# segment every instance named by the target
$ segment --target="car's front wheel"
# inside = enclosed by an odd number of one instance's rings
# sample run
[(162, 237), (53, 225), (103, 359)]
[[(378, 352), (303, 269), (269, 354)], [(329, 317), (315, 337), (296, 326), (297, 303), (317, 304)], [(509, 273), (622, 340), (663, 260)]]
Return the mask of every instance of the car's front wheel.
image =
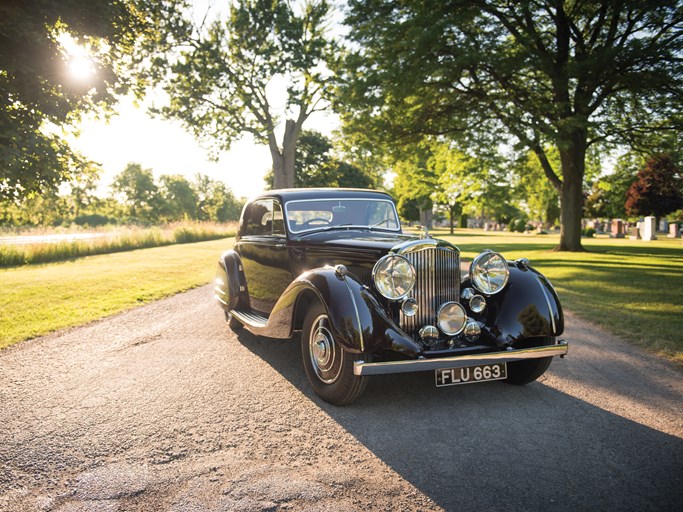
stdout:
[[(543, 375), (549, 367), (553, 357), (542, 358), (530, 359), (512, 362), (507, 363), (507, 377), (506, 382), (517, 385), (523, 385), (535, 381)], [(554, 343), (554, 339), (548, 338), (543, 341), (542, 345), (548, 345)]]
[(344, 350), (334, 338), (326, 311), (322, 304), (317, 303), (309, 309), (304, 320), (301, 343), (303, 363), (308, 378), (314, 390), (323, 400), (334, 405), (345, 405), (351, 403), (361, 395), (367, 386), (367, 378), (358, 376), (353, 373), (353, 363), (361, 356), (352, 354)]

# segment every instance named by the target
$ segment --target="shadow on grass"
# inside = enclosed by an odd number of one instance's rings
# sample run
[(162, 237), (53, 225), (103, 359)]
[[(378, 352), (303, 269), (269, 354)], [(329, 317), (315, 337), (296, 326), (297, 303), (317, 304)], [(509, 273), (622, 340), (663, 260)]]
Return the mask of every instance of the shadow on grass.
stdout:
[(277, 371), (389, 467), (446, 510), (574, 511), (581, 510), (683, 510), (683, 482), (680, 463), (683, 458), (683, 440), (606, 411), (541, 383), (520, 387), (494, 383), (436, 389), (432, 372), (374, 377), (364, 395), (351, 406), (340, 408), (325, 403), (312, 393), (304, 373), (297, 340), (268, 340), (243, 332), (238, 336), (241, 343)]

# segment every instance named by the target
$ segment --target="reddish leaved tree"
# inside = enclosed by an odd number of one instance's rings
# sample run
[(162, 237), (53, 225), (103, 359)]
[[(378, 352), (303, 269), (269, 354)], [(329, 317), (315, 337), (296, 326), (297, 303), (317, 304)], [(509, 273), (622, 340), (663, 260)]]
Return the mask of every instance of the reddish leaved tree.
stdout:
[(653, 215), (658, 217), (664, 216), (677, 210), (683, 208), (683, 182), (680, 171), (668, 155), (663, 155), (653, 158), (648, 161), (643, 169), (638, 172), (636, 180), (632, 184), (627, 193), (625, 207), (626, 211), (629, 216)]

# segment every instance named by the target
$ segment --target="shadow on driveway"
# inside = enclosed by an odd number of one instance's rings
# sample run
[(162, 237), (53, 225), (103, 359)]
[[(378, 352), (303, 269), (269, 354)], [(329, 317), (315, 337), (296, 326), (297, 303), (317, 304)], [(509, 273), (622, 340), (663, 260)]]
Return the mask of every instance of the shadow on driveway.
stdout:
[(446, 510), (548, 510), (559, 511), (598, 510), (683, 511), (683, 441), (602, 409), (538, 382), (522, 387), (498, 382), (436, 389), (432, 372), (373, 377), (364, 395), (349, 407), (334, 407), (320, 400), (311, 390), (302, 367), (298, 340), (272, 340), (241, 332), (237, 338), (243, 345), (275, 369), (387, 465)]

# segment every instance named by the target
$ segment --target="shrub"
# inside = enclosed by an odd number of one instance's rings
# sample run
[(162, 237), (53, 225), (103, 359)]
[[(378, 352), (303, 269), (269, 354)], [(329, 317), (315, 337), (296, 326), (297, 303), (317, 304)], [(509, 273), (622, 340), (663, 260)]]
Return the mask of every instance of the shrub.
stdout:
[(80, 226), (88, 226), (93, 227), (102, 226), (108, 224), (116, 224), (116, 219), (111, 218), (104, 215), (96, 214), (89, 214), (87, 215), (81, 215), (75, 218), (74, 223)]
[(593, 228), (587, 228), (582, 230), (582, 236), (589, 238), (593, 238), (595, 235), (596, 234), (596, 230)]

